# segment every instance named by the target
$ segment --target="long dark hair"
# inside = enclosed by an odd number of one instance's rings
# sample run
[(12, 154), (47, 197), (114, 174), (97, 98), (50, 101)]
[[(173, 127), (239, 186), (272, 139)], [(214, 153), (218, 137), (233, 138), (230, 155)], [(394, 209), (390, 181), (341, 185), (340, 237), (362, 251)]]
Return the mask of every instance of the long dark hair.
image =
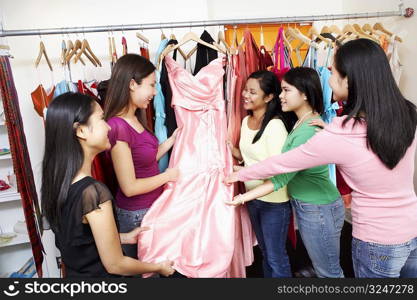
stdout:
[(362, 114), (366, 122), (367, 130), (367, 144), (387, 168), (392, 169), (397, 165), (414, 139), (417, 122), (416, 106), (403, 97), (393, 77), (386, 54), (378, 44), (368, 39), (356, 39), (343, 45), (336, 51), (334, 62), (335, 67), (342, 77), (347, 77), (348, 85), (348, 97), (344, 112), (347, 116), (343, 124), (352, 118), (358, 123)]
[(317, 71), (311, 68), (305, 67), (296, 67), (291, 69), (284, 75), (283, 80), (289, 84), (295, 87), (300, 92), (305, 94), (307, 101), (315, 112), (322, 114), (324, 110), (323, 99), (323, 94), (320, 79)]
[[(272, 100), (267, 103), (266, 111), (260, 128), (253, 140), (252, 143), (256, 143), (261, 137), (264, 131), (270, 120), (277, 117), (282, 120), (288, 132), (291, 131), (296, 119), (294, 112), (289, 113), (283, 112), (281, 106), (279, 95), (281, 92), (281, 88), (278, 80), (275, 74), (269, 71), (261, 70), (252, 73), (248, 78), (248, 79), (252, 78), (258, 80), (261, 90), (264, 92), (265, 96), (273, 94)], [(249, 115), (253, 115), (253, 111), (249, 110)]]
[(93, 112), (95, 100), (86, 95), (68, 92), (57, 97), (51, 102), (48, 108), (46, 116), (45, 133), (45, 146), (42, 170), (42, 183), (41, 190), (42, 208), (43, 214), (50, 224), (54, 232), (59, 231), (59, 222), (61, 213), (61, 209), (66, 200), (69, 188), (74, 177), (81, 167), (84, 160), (84, 156), (82, 148), (76, 135), (76, 128), (74, 124), (86, 125)]
[[(126, 54), (118, 59), (112, 70), (112, 72), (108, 88), (106, 92), (106, 97), (104, 107), (104, 118), (107, 120), (128, 108), (130, 96), (129, 84), (133, 78), (137, 84), (141, 84), (142, 80), (155, 71), (155, 67), (148, 59), (136, 54)], [(149, 131), (150, 131), (145, 122), (142, 118), (139, 110), (136, 111), (136, 116), (143, 126)]]

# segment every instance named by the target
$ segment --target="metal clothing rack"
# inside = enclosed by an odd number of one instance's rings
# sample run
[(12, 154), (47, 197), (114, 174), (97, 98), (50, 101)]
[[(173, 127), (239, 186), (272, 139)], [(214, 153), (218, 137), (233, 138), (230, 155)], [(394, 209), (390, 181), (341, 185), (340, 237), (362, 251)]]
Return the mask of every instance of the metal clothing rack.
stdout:
[(47, 35), (52, 34), (88, 33), (97, 32), (107, 32), (120, 31), (137, 30), (154, 29), (175, 28), (199, 27), (208, 26), (234, 25), (243, 24), (266, 24), (289, 23), (298, 23), (331, 20), (369, 18), (375, 18), (397, 16), (411, 17), (414, 12), (414, 8), (403, 8), (402, 2), (399, 6), (398, 11), (391, 11), (368, 13), (340, 14), (326, 15), (295, 16), (289, 17), (240, 19), (217, 20), (173, 22), (167, 23), (152, 23), (138, 24), (116, 25), (100, 26), (78, 27), (39, 29), (7, 30), (0, 30), (0, 37), (13, 36)]

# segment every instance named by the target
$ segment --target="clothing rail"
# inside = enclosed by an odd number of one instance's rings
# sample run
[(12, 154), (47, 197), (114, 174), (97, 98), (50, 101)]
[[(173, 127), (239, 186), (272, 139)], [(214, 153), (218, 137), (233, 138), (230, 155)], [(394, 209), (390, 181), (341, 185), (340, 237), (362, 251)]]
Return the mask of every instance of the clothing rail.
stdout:
[(288, 23), (297, 23), (318, 21), (331, 20), (369, 18), (374, 18), (396, 16), (412, 17), (414, 11), (413, 7), (404, 9), (401, 3), (398, 11), (391, 11), (368, 13), (340, 14), (328, 15), (295, 16), (289, 17), (243, 19), (221, 20), (193, 21), (162, 23), (133, 24), (123, 25), (94, 26), (84, 27), (79, 27), (40, 29), (6, 30), (0, 30), (0, 37), (13, 36), (45, 35), (54, 34), (86, 33), (99, 32), (105, 32), (152, 29), (179, 28), (228, 25), (251, 24), (265, 24)]

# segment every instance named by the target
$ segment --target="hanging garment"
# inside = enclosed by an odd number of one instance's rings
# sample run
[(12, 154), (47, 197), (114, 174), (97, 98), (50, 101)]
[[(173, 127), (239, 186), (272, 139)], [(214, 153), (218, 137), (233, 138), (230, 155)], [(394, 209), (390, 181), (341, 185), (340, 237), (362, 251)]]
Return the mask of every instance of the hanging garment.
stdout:
[[(194, 70), (193, 74), (195, 75), (204, 67), (210, 63), (210, 62), (218, 57), (218, 53), (217, 51), (199, 43), (197, 45), (196, 61)], [(208, 32), (205, 29), (204, 31), (200, 37), (200, 39), (210, 44), (212, 44), (215, 42)]]
[[(170, 137), (173, 133), (177, 127), (176, 119), (174, 110), (171, 105), (172, 99), (172, 92), (169, 81), (167, 68), (165, 64), (165, 60), (164, 60), (161, 67), (160, 81), (161, 89), (165, 99), (165, 115), (166, 113), (165, 125), (167, 129), (167, 136)], [(168, 45), (173, 44), (173, 45), (178, 44), (178, 40), (171, 39), (168, 43)], [(177, 50), (174, 50), (172, 58), (176, 61)], [(169, 150), (169, 155), (173, 151)]]
[[(170, 167), (179, 167), (180, 177), (177, 181), (166, 184), (164, 192), (153, 204), (143, 219), (141, 226), (150, 227), (149, 231), (142, 232), (138, 241), (138, 256), (142, 261), (157, 262), (167, 259), (174, 261), (174, 268), (180, 273), (188, 277), (225, 277), (229, 275), (233, 256), (237, 246), (244, 244), (242, 240), (250, 237), (237, 234), (235, 227), (242, 221), (237, 219), (236, 208), (225, 205), (225, 201), (230, 201), (233, 196), (233, 187), (224, 184), (223, 180), (232, 170), (232, 156), (225, 142), (226, 136), (226, 119), (223, 99), (222, 82), (224, 72), (221, 58), (214, 60), (194, 76), (183, 68), (169, 56), (165, 58), (173, 95), (172, 101), (177, 117), (178, 125), (182, 128), (177, 137), (170, 161)], [(248, 256), (252, 251), (251, 247), (240, 254), (241, 259)]]
[(42, 271), (43, 253), (44, 249), (41, 240), (43, 229), (39, 204), (28, 150), (19, 106), (19, 102), (14, 82), (11, 68), (8, 56), (0, 56), (0, 101), (2, 101), (5, 115), (7, 121), (6, 124), (9, 139), (14, 171), (17, 179), (17, 187), (20, 193), (27, 229), (38, 276), (40, 279), (43, 275)]
[(260, 46), (259, 55), (259, 62), (260, 60), (259, 69), (262, 70), (269, 70), (269, 67), (273, 66), (274, 64), (272, 59), (270, 55), (264, 46)]
[(283, 34), (283, 27), (280, 27), (274, 47), (274, 66), (273, 71), (276, 75), (280, 83), (282, 79), (285, 74), (289, 69), (289, 64), (286, 62), (285, 55), (284, 39)]
[(253, 72), (260, 70), (259, 69), (260, 62), (259, 51), (258, 46), (257, 46), (254, 38), (249, 29), (246, 29), (244, 33), (245, 55), (245, 60), (246, 72), (249, 77)]
[[(149, 106), (145, 109), (141, 109), (140, 113), (142, 118), (146, 123), (147, 126), (150, 131), (154, 132), (154, 126), (155, 114), (155, 110), (153, 105), (147, 105)], [(148, 59), (149, 61), (149, 50), (147, 47), (141, 46), (140, 49), (140, 55)]]
[[(154, 98), (153, 103), (155, 111), (155, 127), (154, 125), (155, 134), (160, 144), (164, 142), (167, 138), (167, 129), (165, 125), (165, 120), (166, 116), (165, 111), (165, 99), (162, 90), (160, 82), (160, 71), (156, 69), (156, 87), (157, 93)], [(158, 61), (159, 57), (162, 52), (166, 47), (168, 43), (168, 38), (161, 41), (155, 56), (155, 65), (158, 65)], [(168, 166), (168, 154), (163, 155), (158, 162), (160, 172), (164, 172)]]
[(398, 47), (399, 42), (395, 40), (396, 35), (392, 35), (389, 46), (388, 45), (387, 55), (392, 72), (397, 85), (399, 85), (400, 80), (403, 68), (403, 66), (401, 63), (399, 58)]
[(32, 101), (36, 112), (37, 112), (39, 116), (43, 118), (45, 109), (47, 108), (49, 104), (52, 100), (54, 96), (55, 87), (51, 87), (53, 88), (47, 92), (44, 88), (42, 84), (40, 84), (31, 94)]
[(55, 98), (58, 96), (67, 92), (77, 92), (78, 90), (77, 85), (76, 85), (72, 82), (70, 82), (66, 80), (61, 80), (55, 87), (55, 89), (53, 98)]

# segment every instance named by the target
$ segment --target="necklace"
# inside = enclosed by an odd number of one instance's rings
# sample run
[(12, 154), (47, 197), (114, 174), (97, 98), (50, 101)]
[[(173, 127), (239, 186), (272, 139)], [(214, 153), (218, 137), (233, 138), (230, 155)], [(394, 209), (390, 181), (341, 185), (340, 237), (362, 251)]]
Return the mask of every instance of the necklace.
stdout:
[(303, 115), (295, 124), (292, 130), (293, 131), (304, 121), (305, 117), (312, 113), (313, 112), (312, 110), (308, 112)]

